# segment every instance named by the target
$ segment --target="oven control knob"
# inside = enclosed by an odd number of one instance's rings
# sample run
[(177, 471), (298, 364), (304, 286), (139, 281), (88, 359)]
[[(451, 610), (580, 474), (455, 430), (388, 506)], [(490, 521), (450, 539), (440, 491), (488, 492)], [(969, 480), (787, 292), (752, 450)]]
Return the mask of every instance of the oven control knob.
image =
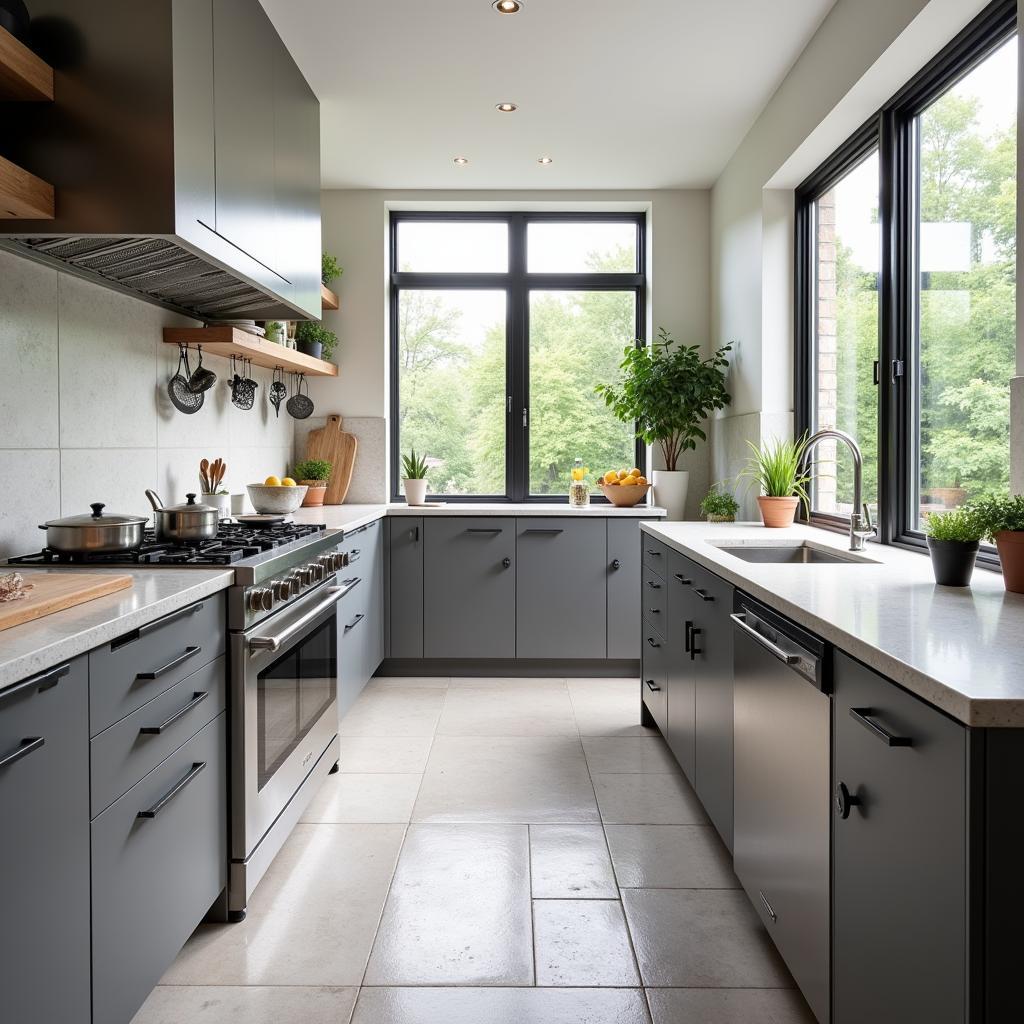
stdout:
[(291, 597), (292, 591), (291, 581), (287, 579), (279, 579), (272, 581), (272, 592), (275, 599), (280, 600), (286, 600)]
[(273, 607), (275, 603), (274, 596), (271, 590), (263, 588), (255, 588), (249, 592), (249, 605), (251, 610), (256, 611), (270, 611)]
[(303, 589), (304, 583), (300, 570), (294, 570), (289, 575), (288, 580), (290, 584), (291, 590), (293, 596), (297, 594)]
[(313, 570), (311, 565), (305, 565), (298, 568), (297, 572), (298, 572), (303, 583), (303, 585), (308, 586), (314, 582)]
[(335, 566), (336, 569), (343, 569), (348, 563), (348, 559), (347, 554), (340, 552), (336, 552), (334, 556)]
[(318, 561), (323, 570), (323, 574), (326, 575), (332, 573), (336, 569), (335, 558), (334, 554), (326, 554), (319, 557)]
[(320, 581), (323, 577), (323, 567), (318, 563), (309, 563), (305, 568), (311, 583)]

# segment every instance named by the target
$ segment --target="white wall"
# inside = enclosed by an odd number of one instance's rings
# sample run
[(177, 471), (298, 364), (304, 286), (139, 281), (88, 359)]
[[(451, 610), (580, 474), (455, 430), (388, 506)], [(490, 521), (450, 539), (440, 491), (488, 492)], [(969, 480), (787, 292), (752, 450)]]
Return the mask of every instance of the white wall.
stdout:
[[(293, 422), (283, 410), (278, 421), (266, 399), (271, 372), (253, 370), (260, 385), (254, 410), (243, 412), (230, 405), (228, 388), (218, 381), (199, 412), (190, 416), (176, 411), (167, 397), (166, 383), (177, 367), (177, 348), (162, 344), (162, 326), (193, 326), (193, 321), (11, 254), (0, 252), (0, 478), (0, 558), (40, 549), (45, 537), (35, 526), (63, 514), (88, 513), (90, 502), (104, 502), (110, 511), (150, 514), (143, 490), (153, 487), (167, 503), (184, 500), (185, 491), (198, 491), (199, 459), (221, 456), (229, 463), (225, 484), (232, 492), (244, 492), (244, 484), (283, 472), (291, 461)], [(203, 362), (224, 380), (228, 378), (228, 361), (213, 356)]]
[[(325, 314), (325, 324), (339, 334), (339, 379), (320, 379), (312, 383), (311, 394), (320, 411), (340, 412), (345, 417), (382, 417), (387, 415), (387, 231), (389, 206), (457, 208), (486, 204), (495, 209), (551, 209), (608, 208), (607, 203), (631, 209), (649, 209), (651, 269), (649, 321), (653, 327), (666, 326), (678, 340), (709, 347), (709, 193), (705, 191), (593, 192), (409, 192), (339, 190), (322, 193), (323, 247), (338, 257), (345, 271), (338, 285), (342, 309)], [(709, 482), (709, 446), (687, 455), (684, 467), (691, 472), (689, 512), (693, 516)]]

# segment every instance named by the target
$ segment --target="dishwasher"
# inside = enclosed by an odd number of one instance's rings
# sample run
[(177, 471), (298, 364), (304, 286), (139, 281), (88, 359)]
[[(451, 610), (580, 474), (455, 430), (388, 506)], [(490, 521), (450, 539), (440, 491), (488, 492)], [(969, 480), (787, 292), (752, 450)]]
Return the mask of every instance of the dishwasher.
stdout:
[(830, 1014), (830, 732), (831, 652), (823, 641), (742, 593), (737, 593), (732, 616), (734, 627), (734, 864), (736, 873), (819, 1023), (827, 1024)]

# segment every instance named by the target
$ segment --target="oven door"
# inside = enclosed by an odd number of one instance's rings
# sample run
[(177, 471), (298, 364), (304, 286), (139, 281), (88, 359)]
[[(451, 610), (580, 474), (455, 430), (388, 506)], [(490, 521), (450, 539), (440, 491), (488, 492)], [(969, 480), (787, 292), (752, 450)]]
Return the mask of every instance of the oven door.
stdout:
[(333, 585), (332, 579), (291, 606), (248, 630), (232, 636), (232, 689), (234, 699), (232, 857), (243, 860), (249, 856), (279, 816), (337, 733), (337, 628), (336, 605), (348, 589)]

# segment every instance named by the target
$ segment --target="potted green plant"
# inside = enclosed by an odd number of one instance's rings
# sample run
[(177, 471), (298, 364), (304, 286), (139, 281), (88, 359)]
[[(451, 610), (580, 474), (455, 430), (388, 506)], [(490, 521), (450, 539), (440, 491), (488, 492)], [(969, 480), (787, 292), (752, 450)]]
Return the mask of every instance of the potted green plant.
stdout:
[(340, 265), (336, 257), (325, 252), (322, 255), (322, 274), (321, 278), (323, 286), (328, 286), (343, 274), (343, 269)]
[(332, 467), (330, 461), (314, 459), (307, 459), (296, 463), (293, 470), (294, 476), (299, 484), (307, 486), (307, 491), (302, 503), (302, 507), (317, 507), (323, 505)]
[(625, 357), (620, 366), (624, 374), (618, 384), (598, 384), (595, 391), (602, 395), (618, 420), (635, 426), (636, 434), (648, 444), (656, 444), (661, 452), (665, 468), (653, 470), (652, 478), (655, 504), (668, 509), (668, 519), (683, 519), (688, 486), (688, 473), (678, 469), (679, 458), (685, 451), (695, 449), (698, 440), (707, 441), (701, 425), (713, 411), (722, 409), (730, 403), (731, 397), (726, 389), (725, 370), (730, 344), (718, 349), (706, 358), (701, 358), (699, 346), (678, 345), (664, 328), (660, 328), (658, 340), (649, 346), (634, 343), (625, 349)]
[(266, 322), (264, 326), (265, 332), (266, 340), (280, 345), (284, 340), (285, 332), (284, 326), (280, 321), (272, 320)]
[(804, 436), (796, 440), (776, 439), (757, 446), (747, 441), (752, 453), (741, 473), (750, 484), (758, 488), (758, 503), (764, 525), (771, 528), (784, 528), (792, 525), (799, 502), (809, 506), (809, 497), (806, 489), (810, 481), (810, 469), (804, 464), (808, 438)]
[(972, 508), (979, 518), (985, 536), (996, 544), (1002, 569), (1006, 590), (1015, 593), (1024, 593), (1024, 496), (991, 497), (972, 503)]
[(923, 524), (936, 583), (943, 586), (964, 587), (969, 586), (981, 540), (985, 533), (985, 526), (976, 508), (969, 505), (949, 511), (932, 513), (926, 517)]
[(407, 504), (411, 506), (421, 506), (425, 504), (427, 489), (427, 482), (426, 477), (428, 469), (426, 459), (417, 455), (415, 449), (411, 449), (410, 454), (402, 456), (403, 476), (402, 481)]
[(722, 493), (712, 489), (701, 502), (700, 509), (708, 522), (733, 522), (740, 506), (732, 494)]
[(297, 350), (318, 359), (330, 361), (338, 342), (336, 334), (315, 321), (300, 321), (296, 329), (296, 344)]

